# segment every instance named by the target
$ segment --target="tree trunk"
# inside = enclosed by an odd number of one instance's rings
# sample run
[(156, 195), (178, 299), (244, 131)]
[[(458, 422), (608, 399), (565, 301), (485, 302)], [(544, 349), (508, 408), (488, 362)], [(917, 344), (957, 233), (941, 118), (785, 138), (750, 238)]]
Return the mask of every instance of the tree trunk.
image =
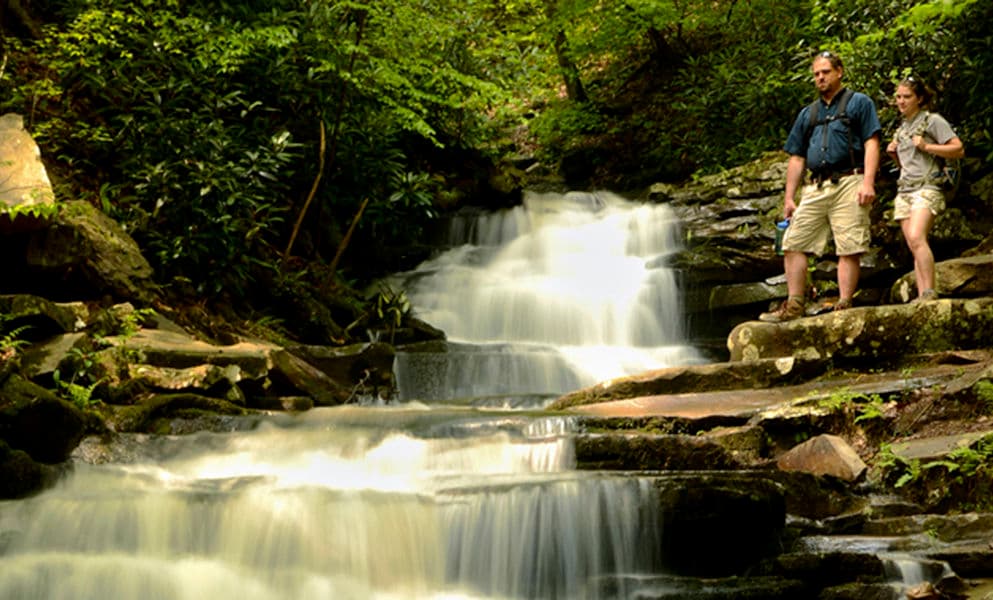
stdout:
[(555, 29), (555, 35), (553, 45), (569, 99), (578, 102), (586, 102), (588, 98), (581, 80), (579, 70), (569, 56), (568, 40), (565, 31), (560, 24), (556, 23), (555, 17), (557, 10), (556, 4), (558, 0), (546, 0), (546, 16), (548, 21)]

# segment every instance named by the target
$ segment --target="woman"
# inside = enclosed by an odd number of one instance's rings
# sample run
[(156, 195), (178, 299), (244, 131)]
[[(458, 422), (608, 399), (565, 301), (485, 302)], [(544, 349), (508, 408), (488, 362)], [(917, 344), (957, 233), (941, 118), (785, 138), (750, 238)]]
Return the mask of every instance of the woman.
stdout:
[(936, 299), (934, 258), (927, 237), (937, 215), (945, 208), (945, 197), (933, 174), (942, 172), (939, 158), (954, 159), (964, 157), (964, 146), (947, 121), (941, 115), (925, 110), (932, 96), (923, 83), (911, 76), (899, 83), (894, 98), (903, 120), (892, 141), (887, 145), (887, 152), (897, 163), (901, 170), (895, 202), (894, 219), (900, 222), (903, 234), (914, 259), (914, 270), (918, 294), (912, 303)]

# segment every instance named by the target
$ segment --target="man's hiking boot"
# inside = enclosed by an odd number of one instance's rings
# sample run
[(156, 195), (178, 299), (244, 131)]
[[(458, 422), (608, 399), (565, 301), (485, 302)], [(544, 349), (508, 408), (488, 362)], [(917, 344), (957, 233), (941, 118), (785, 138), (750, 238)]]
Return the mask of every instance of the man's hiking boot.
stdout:
[(935, 290), (931, 288), (929, 288), (922, 291), (918, 297), (913, 299), (910, 303), (913, 304), (921, 303), (934, 300), (937, 300), (939, 296)]
[(780, 307), (772, 311), (763, 313), (758, 317), (761, 321), (773, 323), (783, 322), (793, 320), (805, 316), (805, 306), (804, 297), (800, 296), (791, 296), (780, 305)]

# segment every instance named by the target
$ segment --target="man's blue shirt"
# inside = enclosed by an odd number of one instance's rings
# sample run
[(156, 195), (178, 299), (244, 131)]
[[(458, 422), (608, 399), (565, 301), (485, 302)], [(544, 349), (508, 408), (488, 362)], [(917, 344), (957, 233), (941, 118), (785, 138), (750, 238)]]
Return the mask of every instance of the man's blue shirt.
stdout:
[[(846, 109), (850, 122), (852, 147), (855, 161), (853, 166), (849, 151), (849, 139), (847, 127), (840, 118), (821, 123), (826, 117), (837, 114), (839, 99), (843, 90), (839, 90), (832, 99), (832, 104), (827, 106), (821, 98), (817, 116), (818, 124), (814, 125), (807, 148), (802, 147), (806, 132), (810, 125), (810, 104), (803, 108), (797, 116), (783, 150), (790, 154), (805, 157), (807, 167), (813, 171), (837, 171), (855, 168), (864, 168), (864, 141), (881, 132), (881, 127), (875, 106), (871, 99), (863, 93), (855, 92), (849, 100)], [(824, 127), (828, 128), (825, 146), (824, 131)]]

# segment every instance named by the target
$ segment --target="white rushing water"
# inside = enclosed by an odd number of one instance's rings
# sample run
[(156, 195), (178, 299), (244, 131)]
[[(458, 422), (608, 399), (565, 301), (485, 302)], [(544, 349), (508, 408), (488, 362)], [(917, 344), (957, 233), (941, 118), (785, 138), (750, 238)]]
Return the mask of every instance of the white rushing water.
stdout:
[(667, 206), (632, 202), (610, 192), (527, 193), (523, 206), (455, 221), (453, 229), (453, 248), (405, 275), (403, 283), (417, 316), (444, 331), (453, 344), (444, 358), (401, 352), (396, 368), (403, 399), (422, 399), (515, 395), (552, 396), (608, 379), (662, 367), (700, 362), (700, 353), (685, 344), (684, 317), (675, 273), (666, 266), (666, 258), (681, 246), (679, 223)]
[(570, 420), (493, 408), (534, 406), (584, 385), (653, 368), (699, 361), (697, 352), (685, 345), (678, 286), (665, 258), (680, 246), (679, 226), (665, 206), (633, 203), (610, 193), (528, 194), (523, 207), (457, 221), (454, 248), (400, 278), (418, 316), (447, 332), (445, 351), (399, 352), (396, 366), (401, 402), (390, 406), (325, 408), (300, 415), (260, 417), (235, 432), (171, 436), (116, 436), (107, 444), (89, 438), (78, 452), (72, 472), (53, 488), (29, 500), (0, 502), (0, 600), (256, 600), (624, 598), (628, 582), (660, 571), (660, 537), (656, 490), (648, 478), (576, 471)]
[(125, 438), (106, 464), (77, 464), (74, 472), (56, 487), (30, 500), (0, 503), (0, 598), (25, 600), (84, 599), (183, 600), (229, 598), (241, 600), (284, 600), (448, 598), (596, 598), (596, 578), (655, 569), (659, 530), (654, 514), (654, 490), (646, 480), (574, 472), (569, 420), (410, 406), (404, 407), (319, 409), (293, 418), (267, 419), (250, 431), (170, 437)]

